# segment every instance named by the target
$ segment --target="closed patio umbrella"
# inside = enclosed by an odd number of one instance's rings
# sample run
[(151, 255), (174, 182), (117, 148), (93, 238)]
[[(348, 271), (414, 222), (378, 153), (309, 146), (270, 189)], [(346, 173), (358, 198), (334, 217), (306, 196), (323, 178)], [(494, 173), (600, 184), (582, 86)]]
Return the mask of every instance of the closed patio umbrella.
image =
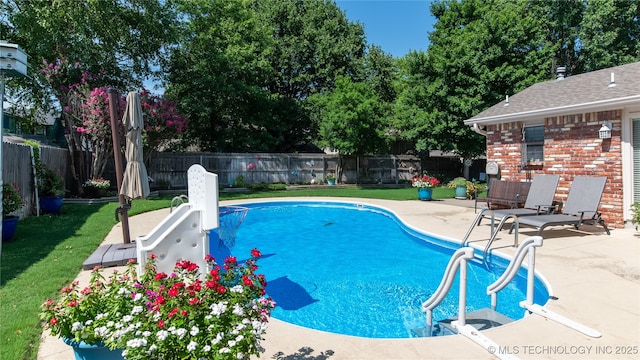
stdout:
[(126, 144), (125, 156), (126, 160), (126, 165), (120, 190), (120, 194), (130, 200), (138, 198), (145, 198), (150, 194), (148, 176), (143, 159), (143, 144), (142, 140), (143, 118), (142, 109), (140, 99), (136, 92), (129, 92), (127, 96), (126, 107), (123, 119), (123, 125), (125, 130)]

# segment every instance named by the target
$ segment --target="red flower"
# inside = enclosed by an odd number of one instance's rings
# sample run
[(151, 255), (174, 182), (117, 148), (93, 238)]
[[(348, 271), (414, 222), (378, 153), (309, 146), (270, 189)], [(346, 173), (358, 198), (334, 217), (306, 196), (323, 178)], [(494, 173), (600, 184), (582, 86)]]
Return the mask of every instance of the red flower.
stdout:
[(59, 321), (55, 318), (52, 318), (49, 322), (50, 325), (56, 325), (58, 322)]
[(251, 251), (251, 256), (255, 258), (258, 258), (262, 256), (261, 252), (256, 248), (253, 248)]
[(167, 277), (168, 276), (164, 273), (162, 272), (155, 274), (155, 280), (158, 281), (162, 279)]
[(179, 291), (175, 288), (173, 286), (170, 290), (169, 288), (168, 294), (169, 296), (174, 297), (178, 296), (179, 295)]
[(178, 313), (179, 310), (176, 308), (173, 309), (169, 312), (167, 316), (169, 317), (167, 318), (170, 318), (174, 316), (174, 315)]
[(253, 284), (252, 280), (246, 275), (243, 275), (242, 277), (244, 284), (248, 286), (252, 286)]
[(165, 321), (164, 320), (160, 320), (158, 323), (158, 327), (160, 328), (164, 328), (165, 324)]
[(76, 307), (78, 304), (78, 302), (74, 300), (72, 302), (71, 300), (68, 304), (69, 307)]

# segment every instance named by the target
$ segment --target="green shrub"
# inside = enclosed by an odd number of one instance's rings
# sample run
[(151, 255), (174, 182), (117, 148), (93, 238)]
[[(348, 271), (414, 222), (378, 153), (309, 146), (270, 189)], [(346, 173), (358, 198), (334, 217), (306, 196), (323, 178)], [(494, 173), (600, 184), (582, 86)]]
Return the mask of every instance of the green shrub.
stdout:
[(640, 225), (640, 202), (636, 202), (631, 205), (631, 210), (633, 213), (632, 220), (632, 224), (634, 224), (637, 232), (638, 228), (639, 223)]

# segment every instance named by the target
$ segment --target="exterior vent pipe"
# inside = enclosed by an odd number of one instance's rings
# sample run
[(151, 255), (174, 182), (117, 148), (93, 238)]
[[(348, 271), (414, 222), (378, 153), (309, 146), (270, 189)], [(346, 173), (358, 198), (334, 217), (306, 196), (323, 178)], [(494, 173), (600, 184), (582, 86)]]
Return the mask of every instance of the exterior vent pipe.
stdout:
[(566, 70), (566, 66), (561, 66), (557, 68), (556, 75), (556, 79), (557, 81), (562, 80), (565, 78)]

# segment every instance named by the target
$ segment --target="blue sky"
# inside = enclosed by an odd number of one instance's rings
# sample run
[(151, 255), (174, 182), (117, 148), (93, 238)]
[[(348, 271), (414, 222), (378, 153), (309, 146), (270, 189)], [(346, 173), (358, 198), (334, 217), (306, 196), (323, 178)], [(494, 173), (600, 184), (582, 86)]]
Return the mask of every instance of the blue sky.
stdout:
[(396, 57), (404, 56), (411, 50), (419, 50), (426, 51), (428, 46), (428, 33), (432, 31), (435, 18), (431, 16), (429, 9), (430, 1), (426, 0), (336, 0), (336, 4), (345, 12), (348, 19), (353, 22), (359, 21), (364, 27), (368, 44), (377, 44), (386, 52)]

